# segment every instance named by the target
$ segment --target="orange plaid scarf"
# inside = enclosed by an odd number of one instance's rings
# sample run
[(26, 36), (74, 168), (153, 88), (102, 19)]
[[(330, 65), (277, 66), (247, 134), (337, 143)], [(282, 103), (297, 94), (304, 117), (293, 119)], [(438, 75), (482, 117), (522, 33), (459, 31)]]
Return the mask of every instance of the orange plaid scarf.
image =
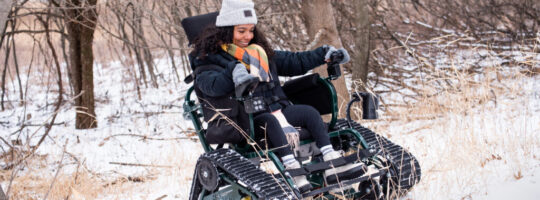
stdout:
[(245, 48), (241, 48), (234, 44), (222, 45), (222, 49), (234, 57), (238, 60), (245, 65), (250, 74), (258, 77), (261, 82), (268, 82), (271, 80), (271, 76), (269, 72), (269, 65), (268, 58), (263, 48), (256, 44), (252, 44)]
[[(238, 47), (237, 45), (231, 44), (226, 45), (222, 45), (222, 49), (227, 52), (238, 60), (245, 65), (248, 70), (249, 70), (251, 75), (258, 77), (261, 82), (270, 82), (271, 79), (269, 71), (268, 58), (263, 48), (256, 44), (252, 44), (245, 48)], [(271, 114), (276, 117), (285, 135), (288, 142), (291, 146), (294, 152), (298, 151), (299, 143), (299, 133), (293, 126), (289, 124), (280, 108), (279, 110), (273, 111)]]

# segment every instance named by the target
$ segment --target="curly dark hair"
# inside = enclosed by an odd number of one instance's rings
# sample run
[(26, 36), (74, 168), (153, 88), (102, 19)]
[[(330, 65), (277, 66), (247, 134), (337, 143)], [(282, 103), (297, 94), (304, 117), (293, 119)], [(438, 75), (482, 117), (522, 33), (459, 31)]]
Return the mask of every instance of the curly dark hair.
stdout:
[[(211, 25), (202, 32), (201, 36), (196, 39), (194, 43), (195, 52), (197, 52), (197, 56), (203, 59), (207, 54), (212, 53), (216, 53), (220, 51), (223, 44), (228, 44), (233, 43), (234, 26), (218, 27)], [(274, 52), (266, 38), (262, 32), (255, 26), (253, 39), (250, 42), (250, 44), (257, 44), (262, 47), (265, 51), (269, 59), (274, 55)]]

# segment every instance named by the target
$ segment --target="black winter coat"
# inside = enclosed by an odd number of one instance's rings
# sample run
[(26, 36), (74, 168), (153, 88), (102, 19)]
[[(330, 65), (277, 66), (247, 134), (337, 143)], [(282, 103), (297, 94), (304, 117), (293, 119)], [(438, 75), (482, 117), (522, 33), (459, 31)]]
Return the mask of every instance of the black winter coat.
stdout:
[[(234, 91), (234, 84), (232, 78), (232, 71), (238, 62), (234, 57), (223, 51), (221, 51), (217, 54), (208, 55), (204, 60), (193, 58), (191, 65), (194, 69), (198, 66), (209, 64), (215, 64), (223, 67), (223, 71), (215, 71), (211, 70), (202, 72), (196, 75), (196, 86), (206, 95), (213, 97), (219, 97), (230, 93)], [(270, 71), (275, 81), (279, 84), (278, 76), (293, 76), (302, 75), (312, 69), (325, 63), (324, 58), (326, 51), (321, 47), (314, 50), (302, 52), (276, 51), (274, 56), (270, 59)]]
[[(197, 74), (194, 74), (195, 80), (195, 86), (198, 97), (203, 100), (203, 111), (205, 121), (215, 119), (216, 109), (218, 109), (229, 118), (237, 122), (245, 130), (249, 129), (246, 120), (246, 116), (242, 116), (243, 108), (236, 100), (232, 99), (234, 92), (234, 83), (232, 79), (232, 71), (238, 62), (234, 57), (223, 51), (218, 52), (220, 53), (207, 55), (204, 59), (197, 58), (192, 55), (190, 59), (192, 67)], [(305, 74), (310, 70), (325, 63), (324, 58), (326, 51), (322, 46), (314, 50), (301, 52), (275, 51), (275, 55), (269, 59), (272, 81), (276, 87), (271, 90), (272, 94), (266, 94), (280, 97), (279, 104), (284, 105), (289, 104), (279, 82), (278, 76), (296, 76)], [(217, 120), (210, 122), (207, 131), (207, 142), (212, 144), (215, 143), (238, 143), (243, 137), (237, 133), (231, 135), (230, 131), (235, 132), (227, 123), (224, 124)], [(199, 66), (211, 65), (220, 66), (211, 68), (208, 70), (196, 70)], [(212, 107), (205, 109), (205, 105)], [(260, 87), (265, 84), (259, 84)]]

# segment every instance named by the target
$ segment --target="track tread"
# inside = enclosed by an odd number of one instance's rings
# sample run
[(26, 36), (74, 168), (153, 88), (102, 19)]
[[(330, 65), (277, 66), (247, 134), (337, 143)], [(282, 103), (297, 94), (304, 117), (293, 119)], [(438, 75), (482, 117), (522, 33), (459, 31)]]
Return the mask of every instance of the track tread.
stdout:
[(272, 175), (265, 172), (260, 169), (247, 159), (232, 149), (219, 149), (217, 150), (203, 154), (201, 157), (209, 159), (216, 164), (216, 166), (226, 174), (230, 175), (240, 182), (244, 183), (246, 187), (252, 192), (257, 195), (259, 199), (295, 199), (294, 193), (286, 183), (282, 177), (272, 177)]
[[(393, 168), (397, 174), (392, 177), (396, 183), (400, 191), (407, 191), (413, 187), (421, 178), (421, 169), (418, 161), (411, 153), (382, 136), (360, 125), (360, 124), (352, 120), (351, 124), (355, 130), (360, 133), (369, 146), (382, 151), (382, 155), (387, 157), (394, 166)], [(349, 127), (346, 119), (339, 119), (336, 124), (335, 129), (338, 130), (342, 128), (347, 128)]]

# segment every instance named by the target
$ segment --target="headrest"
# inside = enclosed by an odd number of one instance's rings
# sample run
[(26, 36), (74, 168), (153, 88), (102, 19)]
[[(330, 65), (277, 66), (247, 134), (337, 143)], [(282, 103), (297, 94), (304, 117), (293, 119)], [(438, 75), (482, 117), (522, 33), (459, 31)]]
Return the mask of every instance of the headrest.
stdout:
[(195, 16), (184, 18), (181, 22), (183, 28), (187, 36), (189, 43), (189, 45), (193, 44), (197, 38), (202, 32), (204, 29), (210, 25), (214, 25), (216, 23), (216, 19), (219, 13), (220, 12), (213, 12), (211, 13)]

